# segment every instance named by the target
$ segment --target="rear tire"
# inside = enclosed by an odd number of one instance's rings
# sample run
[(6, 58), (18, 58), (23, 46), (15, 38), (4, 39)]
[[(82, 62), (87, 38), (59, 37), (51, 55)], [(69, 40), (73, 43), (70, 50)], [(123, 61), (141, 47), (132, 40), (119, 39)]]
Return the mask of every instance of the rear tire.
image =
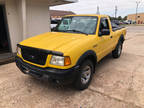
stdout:
[(78, 75), (74, 83), (75, 88), (79, 90), (82, 90), (87, 89), (91, 82), (94, 71), (94, 64), (89, 60), (87, 60), (83, 62), (80, 66), (79, 74)]
[(123, 45), (121, 41), (117, 44), (117, 45), (115, 49), (112, 53), (112, 57), (115, 58), (119, 58), (121, 56)]

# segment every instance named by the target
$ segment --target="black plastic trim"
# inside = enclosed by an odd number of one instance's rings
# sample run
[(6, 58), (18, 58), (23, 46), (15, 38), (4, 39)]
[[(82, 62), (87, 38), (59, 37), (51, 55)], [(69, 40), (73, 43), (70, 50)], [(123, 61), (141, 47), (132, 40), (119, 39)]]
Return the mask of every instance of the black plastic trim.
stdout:
[(120, 37), (120, 41), (121, 39), (124, 43), (125, 39), (123, 33)]
[(76, 66), (77, 65), (80, 65), (84, 59), (88, 57), (89, 56), (93, 56), (95, 59), (96, 64), (97, 62), (97, 58), (96, 54), (93, 50), (89, 50), (87, 51), (81, 56), (77, 62)]
[[(34, 75), (38, 77), (43, 77), (41, 76), (48, 75), (51, 79), (64, 80), (64, 79), (71, 80), (75, 80), (76, 76), (77, 75), (79, 70), (79, 66), (76, 66), (69, 69), (59, 69), (47, 67), (48, 68), (42, 68), (29, 64), (25, 62), (20, 58), (16, 56), (15, 59), (16, 64), (19, 69), (25, 74), (28, 74), (34, 76)], [(23, 70), (27, 69), (31, 72), (27, 73)]]
[(39, 50), (42, 52), (46, 52), (46, 53), (59, 56), (63, 56), (64, 54), (60, 52), (55, 51), (47, 50), (36, 48), (25, 46), (18, 44), (16, 45), (21, 48), (25, 47), (26, 48), (30, 48), (34, 49)]

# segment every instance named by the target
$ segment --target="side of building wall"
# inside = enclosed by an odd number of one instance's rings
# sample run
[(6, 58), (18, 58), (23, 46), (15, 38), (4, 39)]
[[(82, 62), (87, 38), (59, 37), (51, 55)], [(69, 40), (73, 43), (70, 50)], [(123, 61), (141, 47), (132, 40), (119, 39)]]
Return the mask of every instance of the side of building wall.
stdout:
[(9, 33), (10, 37), (12, 52), (15, 52), (16, 50), (16, 44), (20, 42), (21, 40), (22, 42), (22, 24), (19, 17), (20, 17), (19, 7), (18, 0), (6, 0), (5, 2), (6, 12), (8, 24)]
[[(5, 0), (4, 4), (5, 4), (6, 9), (6, 13), (8, 24), (9, 31), (11, 44), (12, 50), (12, 52), (16, 52), (16, 45), (21, 41), (32, 36), (34, 36), (42, 33), (49, 32), (50, 30), (50, 20), (49, 7), (47, 3), (39, 1), (32, 2), (32, 0)], [(39, 3), (40, 2), (42, 3)]]
[(27, 5), (26, 3), (27, 8), (26, 13), (26, 20), (27, 18), (26, 26), (27, 30), (26, 28), (27, 34), (26, 32), (27, 37), (26, 38), (37, 35), (42, 33), (49, 32), (50, 30), (50, 17), (48, 4), (44, 3), (42, 3), (38, 4), (38, 0), (37, 2), (33, 2), (29, 0), (27, 0)]
[(0, 4), (3, 4), (4, 2), (4, 0), (0, 0)]
[[(137, 16), (138, 16), (137, 21), (138, 24), (144, 24), (144, 13), (139, 13)], [(126, 19), (131, 20), (135, 21), (136, 20), (136, 14), (132, 14), (127, 16), (129, 17)]]

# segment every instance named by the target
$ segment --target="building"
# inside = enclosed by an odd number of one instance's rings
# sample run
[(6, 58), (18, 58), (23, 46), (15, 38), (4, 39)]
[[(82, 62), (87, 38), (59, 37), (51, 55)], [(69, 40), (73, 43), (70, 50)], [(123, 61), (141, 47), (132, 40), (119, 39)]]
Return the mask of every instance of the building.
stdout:
[(2, 53), (15, 53), (16, 51), (16, 45), (21, 41), (32, 36), (34, 36), (45, 32), (49, 32), (50, 30), (50, 14), (49, 7), (52, 6), (60, 5), (70, 3), (76, 2), (78, 0), (0, 0), (0, 57)]
[[(138, 12), (137, 17), (136, 19), (136, 14), (132, 14), (128, 15), (127, 20), (136, 21), (138, 25), (139, 24), (144, 24), (144, 13), (139, 13)], [(136, 20), (137, 18), (137, 22)]]
[(50, 10), (50, 13), (51, 19), (60, 19), (64, 16), (67, 15), (71, 15), (75, 14), (75, 13), (71, 11), (67, 11), (57, 10)]

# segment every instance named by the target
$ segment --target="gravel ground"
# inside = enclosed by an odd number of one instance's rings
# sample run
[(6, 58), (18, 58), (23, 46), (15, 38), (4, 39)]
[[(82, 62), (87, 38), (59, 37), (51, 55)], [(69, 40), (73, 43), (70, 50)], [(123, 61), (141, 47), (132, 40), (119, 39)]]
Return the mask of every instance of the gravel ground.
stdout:
[(51, 82), (41, 80), (37, 80), (29, 76), (22, 74), (16, 66), (14, 62), (6, 65), (1, 65), (0, 68), (0, 108), (144, 108), (144, 50), (144, 26), (128, 26), (128, 32), (127, 37), (124, 46), (123, 53), (120, 59), (113, 59), (110, 55), (106, 57), (97, 65), (96, 69), (96, 73), (94, 76), (91, 86), (87, 90), (83, 91), (77, 91), (70, 86), (62, 86), (50, 83)]

